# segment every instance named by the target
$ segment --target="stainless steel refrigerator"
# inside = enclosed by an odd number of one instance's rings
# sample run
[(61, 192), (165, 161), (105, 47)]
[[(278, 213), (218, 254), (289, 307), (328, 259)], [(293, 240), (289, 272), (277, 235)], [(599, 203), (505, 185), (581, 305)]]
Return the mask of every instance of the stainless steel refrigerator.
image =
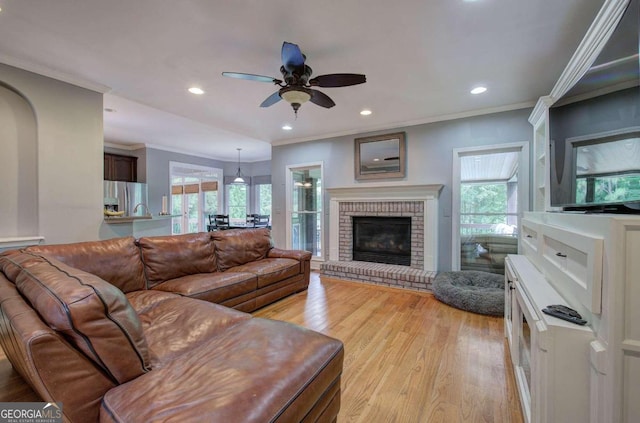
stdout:
[(131, 217), (140, 217), (149, 215), (148, 204), (147, 183), (142, 183), (111, 181), (104, 181), (104, 208), (111, 211), (125, 211), (124, 216)]

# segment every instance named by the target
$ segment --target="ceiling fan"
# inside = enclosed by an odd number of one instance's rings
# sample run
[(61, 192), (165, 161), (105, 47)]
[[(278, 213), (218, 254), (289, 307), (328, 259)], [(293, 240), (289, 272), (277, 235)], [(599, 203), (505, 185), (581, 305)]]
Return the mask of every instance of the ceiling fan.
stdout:
[(233, 72), (222, 72), (223, 76), (253, 81), (273, 83), (281, 88), (262, 102), (260, 107), (268, 107), (283, 99), (292, 105), (295, 115), (303, 103), (309, 101), (321, 107), (330, 108), (336, 105), (334, 101), (325, 94), (310, 87), (342, 87), (366, 83), (366, 76), (361, 74), (341, 73), (321, 75), (310, 79), (313, 70), (305, 64), (306, 57), (300, 50), (299, 46), (288, 42), (284, 42), (281, 50), (282, 64), (280, 71), (284, 79), (281, 80), (267, 76)]

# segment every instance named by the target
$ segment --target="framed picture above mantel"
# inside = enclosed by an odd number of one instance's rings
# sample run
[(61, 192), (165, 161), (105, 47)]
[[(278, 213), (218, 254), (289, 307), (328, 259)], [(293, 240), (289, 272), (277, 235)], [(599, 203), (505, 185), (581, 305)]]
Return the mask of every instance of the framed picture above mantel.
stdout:
[(394, 133), (355, 139), (355, 180), (362, 180), (381, 179), (396, 178), (403, 178), (406, 174), (406, 145), (404, 132)]

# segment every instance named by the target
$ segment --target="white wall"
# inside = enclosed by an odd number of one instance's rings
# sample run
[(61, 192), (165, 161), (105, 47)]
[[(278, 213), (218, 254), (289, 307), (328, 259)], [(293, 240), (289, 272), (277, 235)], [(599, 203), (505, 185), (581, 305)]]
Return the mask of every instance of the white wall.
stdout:
[[(103, 110), (102, 94), (9, 66), (0, 63), (0, 83), (19, 94), (28, 101), (35, 115), (35, 128), (37, 148), (37, 208), (38, 224), (31, 234), (44, 236), (47, 243), (59, 243), (98, 239), (99, 228), (103, 219), (102, 210)], [(12, 181), (2, 181), (14, 187), (26, 182), (20, 178)], [(6, 233), (0, 233), (0, 237), (6, 237)], [(25, 213), (30, 211), (24, 206)]]
[[(383, 181), (392, 184), (445, 184), (440, 196), (438, 221), (439, 223), (438, 270), (447, 270), (451, 268), (451, 208), (452, 160), (454, 148), (479, 146), (528, 141), (532, 139), (532, 129), (528, 119), (531, 108), (512, 111), (375, 132), (274, 147), (272, 151), (272, 166), (273, 212), (272, 221), (274, 242), (280, 247), (286, 246), (285, 231), (285, 170), (287, 165), (322, 161), (324, 165), (324, 188), (355, 186), (365, 186), (369, 184), (380, 184), (381, 181), (356, 181), (354, 175), (354, 138), (400, 131), (406, 132), (407, 148), (407, 176), (401, 180)], [(329, 203), (325, 195), (324, 210), (324, 228), (328, 228)], [(329, 245), (329, 231), (325, 230), (324, 249)], [(329, 256), (326, 249), (325, 256)]]

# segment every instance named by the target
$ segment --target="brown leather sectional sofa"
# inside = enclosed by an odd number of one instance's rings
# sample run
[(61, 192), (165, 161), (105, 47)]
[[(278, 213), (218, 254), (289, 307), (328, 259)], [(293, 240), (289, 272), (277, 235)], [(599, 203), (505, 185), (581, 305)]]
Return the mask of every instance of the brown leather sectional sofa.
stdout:
[(45, 401), (63, 403), (64, 420), (76, 422), (197, 421), (220, 422), (335, 422), (340, 405), (340, 380), (344, 352), (342, 342), (288, 323), (252, 317), (247, 313), (309, 286), (309, 252), (273, 249), (268, 229), (254, 229), (138, 239), (129, 238), (61, 245), (40, 246), (0, 254), (0, 343), (13, 366)]

